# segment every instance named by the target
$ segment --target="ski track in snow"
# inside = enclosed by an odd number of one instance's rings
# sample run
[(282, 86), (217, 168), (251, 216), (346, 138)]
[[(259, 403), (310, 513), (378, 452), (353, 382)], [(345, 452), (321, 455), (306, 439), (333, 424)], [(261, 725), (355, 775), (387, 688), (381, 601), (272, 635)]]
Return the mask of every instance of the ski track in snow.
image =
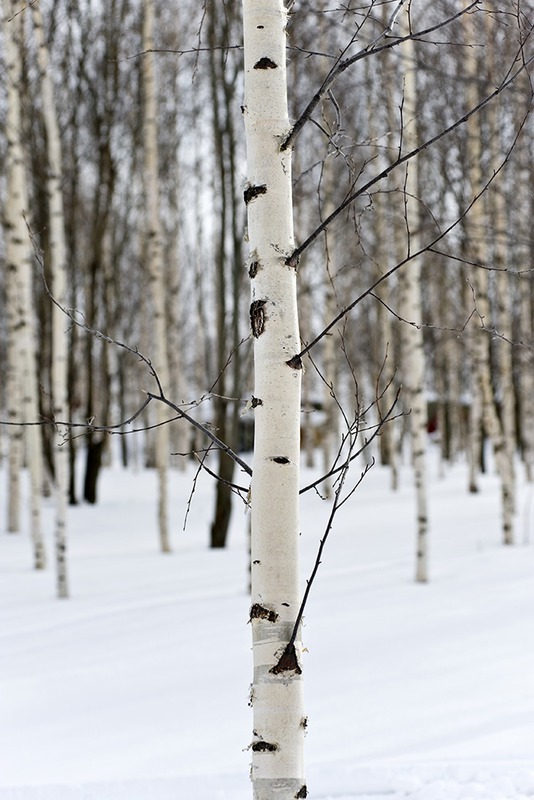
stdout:
[[(170, 490), (174, 554), (161, 556), (157, 546), (154, 472), (127, 473), (111, 468), (102, 476), (100, 504), (69, 509), (69, 552), (71, 600), (55, 600), (53, 565), (39, 575), (31, 570), (31, 547), (27, 534), (0, 536), (0, 800), (250, 800), (247, 752), (251, 723), (247, 700), (251, 660), (248, 625), (246, 520), (236, 504), (228, 550), (216, 552), (206, 549), (213, 488), (202, 475), (195, 490), (187, 532), (180, 531), (193, 474), (172, 473)], [(306, 703), (310, 721), (306, 758), (310, 800), (524, 800), (534, 797), (534, 568), (532, 487), (518, 487), (517, 545), (505, 549), (500, 543), (499, 486), (494, 474), (483, 475), (478, 496), (466, 493), (466, 468), (459, 464), (440, 480), (430, 452), (430, 584), (414, 585), (414, 502), (409, 471), (404, 469), (400, 491), (389, 493), (389, 474), (375, 466), (335, 522), (304, 620)], [(301, 526), (303, 584), (312, 566), (329, 507), (310, 493), (304, 497)], [(53, 505), (45, 500), (42, 520), (52, 565)], [(0, 473), (0, 503), (4, 509), (5, 475)]]

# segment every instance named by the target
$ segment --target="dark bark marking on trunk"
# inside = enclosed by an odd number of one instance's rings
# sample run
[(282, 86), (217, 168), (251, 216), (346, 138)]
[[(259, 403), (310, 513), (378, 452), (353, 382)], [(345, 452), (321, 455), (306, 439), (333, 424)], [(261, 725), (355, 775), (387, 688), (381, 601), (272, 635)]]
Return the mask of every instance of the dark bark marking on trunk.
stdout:
[(291, 368), (297, 370), (302, 370), (303, 367), (302, 360), (299, 354), (298, 354), (294, 356), (289, 360), (285, 363)]
[(266, 300), (256, 300), (251, 303), (250, 310), (250, 315), (251, 329), (254, 337), (257, 338), (265, 331), (265, 310)]
[(251, 607), (250, 614), (250, 620), (257, 619), (261, 619), (266, 620), (273, 623), (278, 619), (278, 614), (274, 611), (266, 608), (257, 603)]
[(289, 643), (285, 649), (277, 664), (269, 670), (270, 673), (277, 675), (286, 672), (294, 672), (297, 674), (301, 674), (302, 670), (299, 665), (294, 644)]
[(307, 787), (308, 786), (304, 785), (300, 789), (295, 796), (295, 800), (299, 800), (302, 798), (307, 798), (308, 794)]
[(252, 744), (252, 751), (257, 752), (276, 752), (278, 749), (278, 745), (271, 743), (263, 741), (259, 741)]
[(259, 398), (257, 398), (253, 396), (251, 400), (251, 408), (254, 409), (259, 406), (263, 405), (263, 401)]
[(277, 64), (268, 57), (263, 57), (254, 65), (254, 69), (277, 69)]
[(258, 185), (248, 186), (244, 191), (244, 201), (247, 206), (252, 200), (253, 200), (260, 195), (267, 194), (267, 187), (264, 183), (263, 185)]
[(250, 264), (249, 271), (249, 276), (251, 279), (255, 278), (257, 274), (260, 267), (260, 265), (258, 261), (254, 261)]
[(304, 717), (303, 717), (300, 724), (303, 729), (306, 730), (307, 730), (308, 724), (308, 717), (306, 716)]
[(286, 457), (282, 456), (272, 457), (272, 461), (279, 464), (286, 464), (290, 463), (290, 460)]

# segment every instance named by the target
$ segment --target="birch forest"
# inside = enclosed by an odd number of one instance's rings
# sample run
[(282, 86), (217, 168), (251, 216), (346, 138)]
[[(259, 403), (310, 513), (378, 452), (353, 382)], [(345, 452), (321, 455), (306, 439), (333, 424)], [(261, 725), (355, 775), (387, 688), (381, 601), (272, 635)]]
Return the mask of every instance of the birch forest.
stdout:
[[(520, 546), (516, 480), (534, 481), (534, 120), (533, 116), (534, 4), (529, 0), (290, 0), (179, 0), (30, 0), (2, 0), (0, 102), (0, 472), (8, 501), (1, 511), (4, 534), (29, 534), (31, 568), (51, 572), (59, 599), (77, 595), (68, 567), (73, 506), (96, 505), (112, 464), (130, 473), (151, 469), (158, 477), (151, 530), (154, 550), (172, 554), (185, 514), (169, 501), (169, 487), (187, 468), (212, 479), (211, 505), (204, 508), (204, 527), (185, 531), (208, 549), (226, 548), (230, 521), (240, 515), (250, 537), (250, 623), (255, 668), (250, 700), (254, 717), (251, 748), (254, 800), (307, 797), (303, 752), (305, 727), (301, 624), (336, 513), (344, 504), (358, 520), (358, 492), (373, 464), (384, 466), (382, 503), (399, 489), (401, 465), (408, 465), (415, 490), (410, 534), (413, 539), (413, 582), (431, 583), (433, 511), (427, 492), (429, 447), (443, 477), (453, 465), (463, 465), (465, 495), (476, 494), (488, 469), (498, 474), (500, 514), (494, 521), (496, 535), (507, 548)], [(331, 510), (312, 575), (302, 577), (299, 562), (299, 508), (317, 493)], [(43, 525), (42, 503), (54, 504), (54, 533)], [(32, 508), (27, 514), (21, 499), (24, 486)], [(303, 479), (300, 466), (317, 476)]]

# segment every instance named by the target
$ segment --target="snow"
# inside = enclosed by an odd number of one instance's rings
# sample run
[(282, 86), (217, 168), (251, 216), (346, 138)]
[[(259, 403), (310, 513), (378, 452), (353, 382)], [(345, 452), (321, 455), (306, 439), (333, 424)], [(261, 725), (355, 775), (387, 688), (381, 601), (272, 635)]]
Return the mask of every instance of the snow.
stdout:
[[(229, 548), (214, 552), (206, 548), (213, 492), (209, 477), (202, 477), (196, 486), (186, 532), (181, 529), (194, 472), (172, 474), (173, 554), (159, 554), (155, 526), (156, 475), (152, 472), (127, 473), (113, 466), (102, 476), (100, 504), (69, 509), (70, 600), (56, 600), (52, 565), (43, 573), (33, 572), (28, 535), (0, 534), (0, 800), (250, 800), (248, 775), (251, 713), (247, 703), (251, 670), (250, 631), (248, 625), (246, 516), (239, 507), (234, 511)], [(400, 491), (390, 493), (388, 471), (376, 465), (337, 518), (306, 613), (304, 670), (309, 727), (306, 757), (310, 800), (521, 800), (534, 797), (534, 550), (530, 543), (534, 521), (533, 487), (519, 484), (516, 546), (500, 545), (499, 486), (494, 474), (482, 476), (480, 494), (467, 494), (465, 465), (458, 464), (440, 479), (433, 451), (429, 471), (431, 528), (430, 541), (431, 579), (428, 585), (414, 584), (414, 500), (409, 471), (404, 467)], [(302, 581), (310, 573), (329, 506), (310, 493), (304, 496), (302, 515)], [(53, 506), (48, 500), (42, 513), (51, 563)], [(5, 509), (5, 474), (0, 475), (0, 502)]]

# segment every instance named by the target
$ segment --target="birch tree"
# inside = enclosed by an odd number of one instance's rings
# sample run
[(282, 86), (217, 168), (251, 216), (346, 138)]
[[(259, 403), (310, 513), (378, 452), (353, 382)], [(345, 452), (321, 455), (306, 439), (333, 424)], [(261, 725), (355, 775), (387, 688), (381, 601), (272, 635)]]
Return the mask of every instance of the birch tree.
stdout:
[(9, 0), (4, 0), (3, 7), (5, 38), (7, 85), (6, 148), (6, 162), (7, 182), (4, 224), (6, 249), (6, 289), (8, 338), (7, 359), (7, 410), (8, 420), (11, 424), (8, 430), (9, 451), (7, 477), (7, 530), (12, 533), (20, 531), (20, 478), (23, 456), (23, 429), (19, 427), (21, 394), (17, 335), (18, 319), (18, 277), (19, 265), (24, 256), (21, 252), (21, 243), (26, 239), (22, 226), (21, 212), (26, 211), (21, 193), (23, 189), (23, 160), (20, 142), (20, 53), (17, 46), (16, 33), (21, 31), (20, 20), (10, 20), (14, 7)]
[(249, 268), (252, 290), (250, 315), (254, 344), (254, 389), (255, 439), (251, 496), (251, 569), (252, 603), (250, 617), (252, 626), (254, 673), (250, 699), (253, 710), (252, 773), (254, 800), (306, 798), (303, 760), (304, 716), (303, 705), (300, 631), (294, 631), (299, 607), (298, 509), (301, 370), (300, 360), (291, 361), (300, 348), (296, 292), (296, 269), (286, 263), (294, 248), (292, 212), (291, 150), (280, 147), (290, 128), (287, 107), (285, 36), (286, 12), (281, 0), (243, 0), (245, 79), (244, 112), (248, 166), (245, 199), (248, 214)]
[[(159, 205), (157, 126), (157, 101), (153, 47), (154, 4), (151, 0), (144, 0), (143, 9), (143, 50), (144, 54), (142, 67), (144, 102), (143, 128), (145, 193), (147, 213), (146, 248), (148, 276), (152, 299), (154, 363), (163, 387), (168, 386), (168, 361), (166, 331), (165, 296), (162, 236)], [(161, 550), (168, 553), (171, 549), (168, 528), (168, 480), (169, 436), (168, 427), (165, 423), (168, 416), (164, 404), (157, 404), (156, 452), (155, 456), (159, 488), (158, 507), (158, 520)]]
[[(8, 320), (9, 335), (8, 348), (8, 416), (10, 423), (10, 450), (8, 472), (8, 530), (15, 531), (20, 529), (20, 483), (19, 476), (22, 464), (23, 430), (20, 424), (34, 422), (38, 419), (35, 325), (32, 291), (32, 252), (25, 216), (28, 212), (28, 197), (21, 134), (21, 101), (20, 97), (22, 70), (20, 49), (21, 45), (23, 16), (11, 0), (3, 1), (7, 75), (7, 112), (6, 125), (7, 147), (7, 199), (5, 212)], [(26, 453), (30, 476), (30, 521), (34, 552), (35, 568), (42, 569), (45, 564), (45, 554), (41, 531), (40, 500), (42, 477), (42, 447), (39, 427), (34, 424), (25, 429)]]
[[(49, 56), (44, 33), (42, 14), (39, 4), (33, 4), (31, 8), (36, 41), (43, 104), (43, 120), (45, 126), (48, 164), (46, 185), (48, 201), (50, 271), (52, 295), (55, 301), (51, 307), (52, 319), (52, 415), (54, 420), (65, 421), (68, 417), (68, 395), (67, 388), (68, 366), (66, 319), (63, 309), (67, 307), (67, 264), (62, 186), (63, 170), (62, 150), (57, 115), (54, 87), (49, 66)], [(67, 510), (69, 467), (69, 453), (65, 439), (66, 428), (56, 422), (56, 434), (53, 450), (56, 496), (55, 543), (57, 587), (59, 597), (68, 597), (67, 562), (66, 558), (67, 540)]]
[[(473, 407), (477, 412), (471, 420), (471, 436), (474, 442), (471, 446), (475, 451), (471, 457), (474, 465), (479, 447), (480, 427), (478, 420), (478, 408), (483, 429), (492, 443), (497, 469), (501, 483), (502, 519), (503, 542), (510, 545), (513, 541), (514, 490), (513, 465), (509, 461), (510, 452), (507, 448), (502, 425), (497, 413), (494, 400), (491, 376), (489, 333), (485, 329), (489, 324), (489, 292), (488, 270), (476, 269), (473, 277), (471, 302), (477, 312), (471, 327), (471, 355), (473, 371)], [(483, 139), (479, 116), (472, 116), (467, 122), (467, 146), (469, 162), (469, 175), (474, 203), (465, 223), (469, 238), (469, 258), (477, 264), (486, 264), (488, 260), (488, 245), (487, 238), (488, 222), (484, 201), (484, 185), (482, 171), (482, 145)], [(476, 52), (469, 48), (466, 59), (468, 107), (475, 107), (479, 99), (477, 86), (479, 73)], [(468, 15), (466, 19), (467, 41), (474, 39)]]
[[(403, 329), (402, 375), (407, 404), (410, 410), (410, 433), (412, 462), (416, 493), (417, 547), (416, 552), (416, 581), (424, 582), (428, 581), (428, 549), (427, 536), (428, 522), (426, 476), (427, 411), (424, 380), (425, 374), (422, 321), (421, 276), (421, 256), (415, 256), (404, 268), (402, 275), (403, 286), (401, 292), (401, 315), (405, 322)], [(404, 73), (404, 88), (403, 103), (404, 113), (403, 144), (407, 151), (415, 150), (418, 146), (417, 123), (418, 112), (416, 78), (416, 64), (413, 41), (409, 39), (403, 45), (402, 58)], [(407, 255), (411, 256), (421, 250), (418, 187), (418, 161), (415, 157), (407, 164), (404, 191), (405, 216), (407, 236)], [(409, 9), (405, 12), (403, 29), (406, 35), (410, 30)]]

